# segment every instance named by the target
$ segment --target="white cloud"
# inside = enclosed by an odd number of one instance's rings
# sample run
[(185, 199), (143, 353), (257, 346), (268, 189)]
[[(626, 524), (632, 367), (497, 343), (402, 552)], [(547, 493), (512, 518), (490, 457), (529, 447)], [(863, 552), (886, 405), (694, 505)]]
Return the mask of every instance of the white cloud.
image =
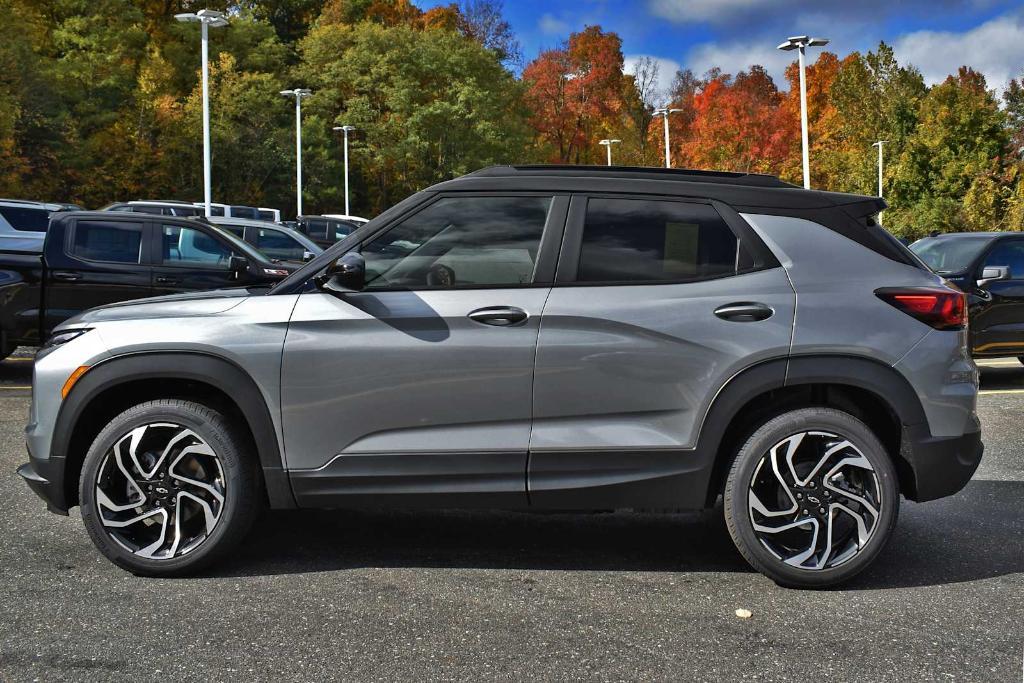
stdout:
[(636, 67), (638, 62), (645, 57), (649, 57), (657, 63), (658, 67), (657, 89), (660, 101), (662, 95), (668, 92), (673, 82), (676, 71), (680, 69), (681, 65), (675, 60), (649, 55), (624, 55), (624, 72), (628, 74), (635, 74)]
[(963, 65), (969, 65), (984, 74), (989, 88), (994, 88), (1001, 92), (1011, 78), (1017, 76), (1024, 65), (1024, 14), (1000, 16), (962, 33), (922, 30), (903, 35), (894, 42), (895, 54), (901, 63), (910, 63), (920, 69), (926, 81), (931, 84), (940, 82)]
[[(784, 77), (785, 67), (794, 60), (793, 54), (777, 50), (774, 45), (768, 44), (764, 41), (751, 42), (747, 41), (737, 41), (728, 43), (705, 43), (694, 46), (687, 55), (686, 64), (698, 77), (713, 67), (719, 67), (725, 73), (734, 75), (740, 71), (749, 69), (752, 65), (759, 64), (767, 70), (779, 88), (785, 90), (787, 86)], [(809, 55), (810, 60), (817, 58)]]
[(720, 22), (731, 18), (737, 15), (751, 10), (765, 7), (772, 4), (771, 0), (649, 0), (648, 5), (650, 12), (656, 16), (676, 22)]
[(541, 32), (546, 35), (562, 36), (568, 33), (570, 29), (569, 23), (549, 13), (544, 13), (538, 21), (538, 27)]

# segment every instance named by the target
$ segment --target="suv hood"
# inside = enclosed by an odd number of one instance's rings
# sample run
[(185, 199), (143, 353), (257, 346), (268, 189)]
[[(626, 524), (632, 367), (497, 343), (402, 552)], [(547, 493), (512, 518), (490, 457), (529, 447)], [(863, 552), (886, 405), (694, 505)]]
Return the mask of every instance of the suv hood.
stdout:
[(57, 330), (88, 324), (107, 321), (148, 318), (162, 318), (208, 316), (222, 313), (238, 305), (247, 297), (263, 295), (268, 288), (236, 288), (183, 293), (113, 303), (93, 308), (67, 320), (56, 328)]

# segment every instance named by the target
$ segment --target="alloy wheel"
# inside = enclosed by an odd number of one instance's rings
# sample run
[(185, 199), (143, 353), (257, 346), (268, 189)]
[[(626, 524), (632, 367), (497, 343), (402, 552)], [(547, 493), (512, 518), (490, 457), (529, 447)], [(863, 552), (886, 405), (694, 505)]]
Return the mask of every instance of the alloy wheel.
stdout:
[(142, 558), (161, 560), (179, 557), (192, 551), (205, 541), (216, 527), (224, 507), (226, 488), (224, 472), (218, 456), (205, 440), (189, 428), (173, 423), (160, 422), (138, 426), (122, 437), (104, 454), (95, 482), (95, 497), (99, 519), (107, 535), (126, 550)]
[(883, 502), (877, 474), (868, 459), (847, 439), (837, 434), (823, 431), (806, 431), (789, 436), (773, 446), (762, 457), (755, 468), (748, 491), (748, 511), (756, 538), (774, 556), (788, 565), (805, 570), (822, 570), (840, 566), (854, 557), (868, 544), (878, 527)]

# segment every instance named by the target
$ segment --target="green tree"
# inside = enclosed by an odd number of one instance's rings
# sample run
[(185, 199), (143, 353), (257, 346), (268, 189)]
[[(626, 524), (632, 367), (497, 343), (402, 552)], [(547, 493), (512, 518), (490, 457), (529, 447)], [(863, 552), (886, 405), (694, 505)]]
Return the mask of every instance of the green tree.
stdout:
[(337, 210), (341, 203), (339, 138), (328, 144), (330, 126), (341, 124), (357, 126), (350, 149), (353, 174), (360, 177), (355, 184), (354, 210), (376, 212), (424, 186), (491, 164), (520, 161), (529, 138), (521, 102), (521, 88), (495, 52), (452, 30), (421, 30), (405, 25), (389, 26), (364, 21), (358, 24), (331, 23), (318, 25), (300, 44), (302, 62), (297, 79), (315, 90), (305, 109), (309, 114), (304, 130), (310, 141), (323, 140), (322, 153), (311, 157), (308, 165), (310, 208)]

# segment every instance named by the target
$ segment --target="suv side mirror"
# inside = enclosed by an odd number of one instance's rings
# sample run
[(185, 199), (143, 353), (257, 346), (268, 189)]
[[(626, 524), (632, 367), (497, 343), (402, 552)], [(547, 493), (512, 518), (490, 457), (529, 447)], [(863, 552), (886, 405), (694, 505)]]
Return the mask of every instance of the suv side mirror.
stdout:
[(354, 252), (348, 252), (335, 260), (327, 267), (323, 274), (316, 278), (316, 285), (322, 290), (337, 293), (355, 292), (363, 290), (365, 283), (365, 262), (361, 254)]
[(977, 282), (977, 287), (984, 287), (992, 282), (1011, 279), (1011, 270), (1009, 266), (985, 266), (982, 271), (981, 277)]
[(228, 264), (228, 268), (235, 279), (239, 279), (243, 273), (244, 273), (248, 270), (249, 262), (244, 256), (232, 255), (229, 259)]
[(307, 250), (305, 250), (302, 257), (302, 261), (305, 262), (311, 261), (315, 256), (314, 252)]

